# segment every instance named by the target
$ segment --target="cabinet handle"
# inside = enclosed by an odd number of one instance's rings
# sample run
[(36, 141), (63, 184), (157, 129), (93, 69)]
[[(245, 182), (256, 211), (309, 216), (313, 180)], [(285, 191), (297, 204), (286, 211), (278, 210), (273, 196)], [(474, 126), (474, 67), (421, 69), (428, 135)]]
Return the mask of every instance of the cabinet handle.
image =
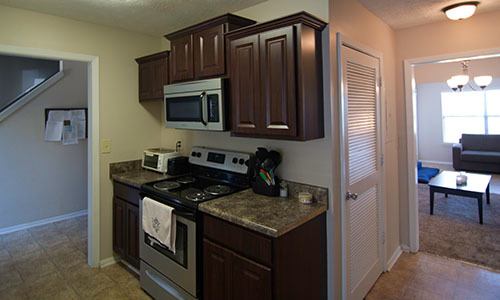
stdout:
[(358, 194), (356, 193), (347, 192), (346, 195), (346, 200), (356, 200), (358, 198)]

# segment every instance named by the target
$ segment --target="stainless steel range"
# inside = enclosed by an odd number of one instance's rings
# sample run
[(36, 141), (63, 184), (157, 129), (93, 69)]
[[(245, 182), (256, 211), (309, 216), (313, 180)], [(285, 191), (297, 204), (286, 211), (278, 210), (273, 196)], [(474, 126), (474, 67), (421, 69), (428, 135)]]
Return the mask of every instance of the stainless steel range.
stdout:
[[(169, 250), (143, 231), (141, 222), (140, 233), (141, 287), (152, 296), (157, 299), (197, 299), (201, 297), (202, 224), (198, 210), (199, 203), (239, 191), (249, 187), (248, 166), (251, 158), (250, 154), (198, 147), (193, 147), (189, 160), (191, 169), (190, 174), (176, 178), (146, 184), (141, 187), (141, 195), (155, 200), (172, 207), (176, 216), (176, 240), (175, 253)], [(142, 219), (142, 204), (141, 202), (140, 213)]]

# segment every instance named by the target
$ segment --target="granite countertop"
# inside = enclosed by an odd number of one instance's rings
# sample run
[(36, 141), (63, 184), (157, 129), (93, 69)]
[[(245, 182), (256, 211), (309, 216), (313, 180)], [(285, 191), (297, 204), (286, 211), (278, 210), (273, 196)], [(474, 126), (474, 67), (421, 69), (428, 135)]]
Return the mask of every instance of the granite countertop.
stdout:
[(115, 181), (119, 182), (138, 188), (143, 184), (150, 182), (162, 180), (171, 178), (176, 176), (168, 175), (148, 170), (142, 168), (141, 164), (142, 160), (131, 160), (133, 161), (128, 161), (112, 163), (110, 164), (109, 173), (110, 178)]
[(272, 197), (256, 194), (250, 189), (223, 197), (201, 203), (198, 208), (203, 212), (230, 222), (264, 234), (274, 238), (276, 238), (290, 231), (311, 220), (327, 210), (327, 190), (322, 197), (318, 197), (316, 193), (312, 193), (317, 201), (312, 204), (301, 204), (292, 193), (289, 198)]
[(160, 173), (143, 169), (141, 170), (137, 170), (127, 171), (123, 173), (118, 173), (111, 176), (114, 181), (120, 182), (138, 188), (143, 184), (150, 182), (157, 181), (174, 177), (174, 176), (167, 175)]

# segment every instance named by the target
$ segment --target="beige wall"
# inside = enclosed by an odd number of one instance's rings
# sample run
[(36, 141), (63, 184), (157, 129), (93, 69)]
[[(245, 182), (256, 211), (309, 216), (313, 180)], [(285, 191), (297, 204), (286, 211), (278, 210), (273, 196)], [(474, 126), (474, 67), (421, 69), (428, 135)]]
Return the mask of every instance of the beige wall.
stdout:
[(87, 67), (85, 63), (64, 61), (64, 77), (0, 123), (0, 190), (3, 194), (0, 198), (0, 230), (13, 226), (71, 213), (87, 209), (87, 140), (80, 140), (78, 145), (63, 145), (59, 142), (48, 142), (44, 141), (45, 108), (76, 108), (87, 107)]
[(404, 59), (410, 59), (480, 50), (500, 48), (500, 35), (497, 30), (500, 26), (500, 11), (476, 15), (469, 19), (461, 21), (445, 21), (396, 31), (396, 74), (399, 147), (400, 183), (400, 195), (401, 243), (408, 245), (408, 193), (407, 176), (408, 172), (406, 138), (406, 110), (404, 100), (403, 63)]
[(161, 50), (161, 42), (159, 38), (133, 33), (118, 29), (86, 23), (29, 11), (0, 6), (0, 44), (36, 48), (40, 48), (98, 56), (100, 60), (99, 80), (100, 88), (100, 130), (101, 138), (107, 138), (112, 140), (112, 153), (101, 155), (100, 173), (101, 179), (100, 202), (101, 260), (112, 256), (112, 183), (108, 175), (108, 166), (110, 162), (135, 159), (139, 158), (142, 150), (147, 147), (158, 146), (160, 142), (161, 118), (161, 102), (142, 104), (138, 103), (138, 77), (137, 67), (134, 58)]
[[(339, 31), (346, 37), (382, 53), (383, 57), (383, 78), (385, 89), (382, 99), (385, 110), (385, 151), (386, 205), (385, 215), (386, 221), (386, 249), (388, 257), (391, 257), (395, 250), (400, 246), (399, 231), (399, 217), (398, 176), (396, 117), (396, 107), (395, 102), (396, 98), (395, 83), (395, 33), (390, 27), (370, 12), (356, 1), (348, 0), (334, 0), (330, 20), (330, 29), (332, 36), (332, 52), (336, 44), (334, 34)], [(337, 61), (334, 60), (331, 67), (334, 81), (334, 90), (337, 91), (336, 80)], [(339, 150), (335, 141), (339, 136), (334, 136), (333, 149), (337, 157)], [(336, 178), (340, 176), (338, 163), (333, 167)], [(338, 113), (338, 98), (334, 97), (334, 111)], [(338, 129), (333, 129), (334, 134), (338, 134)], [(338, 123), (336, 114), (334, 124)]]

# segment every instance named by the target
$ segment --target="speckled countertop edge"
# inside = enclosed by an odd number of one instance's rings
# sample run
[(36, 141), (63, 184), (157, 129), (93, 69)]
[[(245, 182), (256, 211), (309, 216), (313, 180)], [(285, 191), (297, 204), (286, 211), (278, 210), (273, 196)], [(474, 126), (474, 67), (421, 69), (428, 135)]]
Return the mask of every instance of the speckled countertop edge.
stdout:
[[(288, 232), (313, 219), (328, 210), (328, 191), (326, 188), (310, 186), (291, 182), (289, 184), (290, 198), (286, 199), (275, 197), (270, 197), (256, 194), (250, 189), (202, 203), (199, 206), (200, 211), (227, 221), (275, 238), (279, 237)], [(311, 204), (303, 204), (298, 201), (294, 194), (297, 191), (303, 191), (308, 190), (313, 194), (316, 201)]]

